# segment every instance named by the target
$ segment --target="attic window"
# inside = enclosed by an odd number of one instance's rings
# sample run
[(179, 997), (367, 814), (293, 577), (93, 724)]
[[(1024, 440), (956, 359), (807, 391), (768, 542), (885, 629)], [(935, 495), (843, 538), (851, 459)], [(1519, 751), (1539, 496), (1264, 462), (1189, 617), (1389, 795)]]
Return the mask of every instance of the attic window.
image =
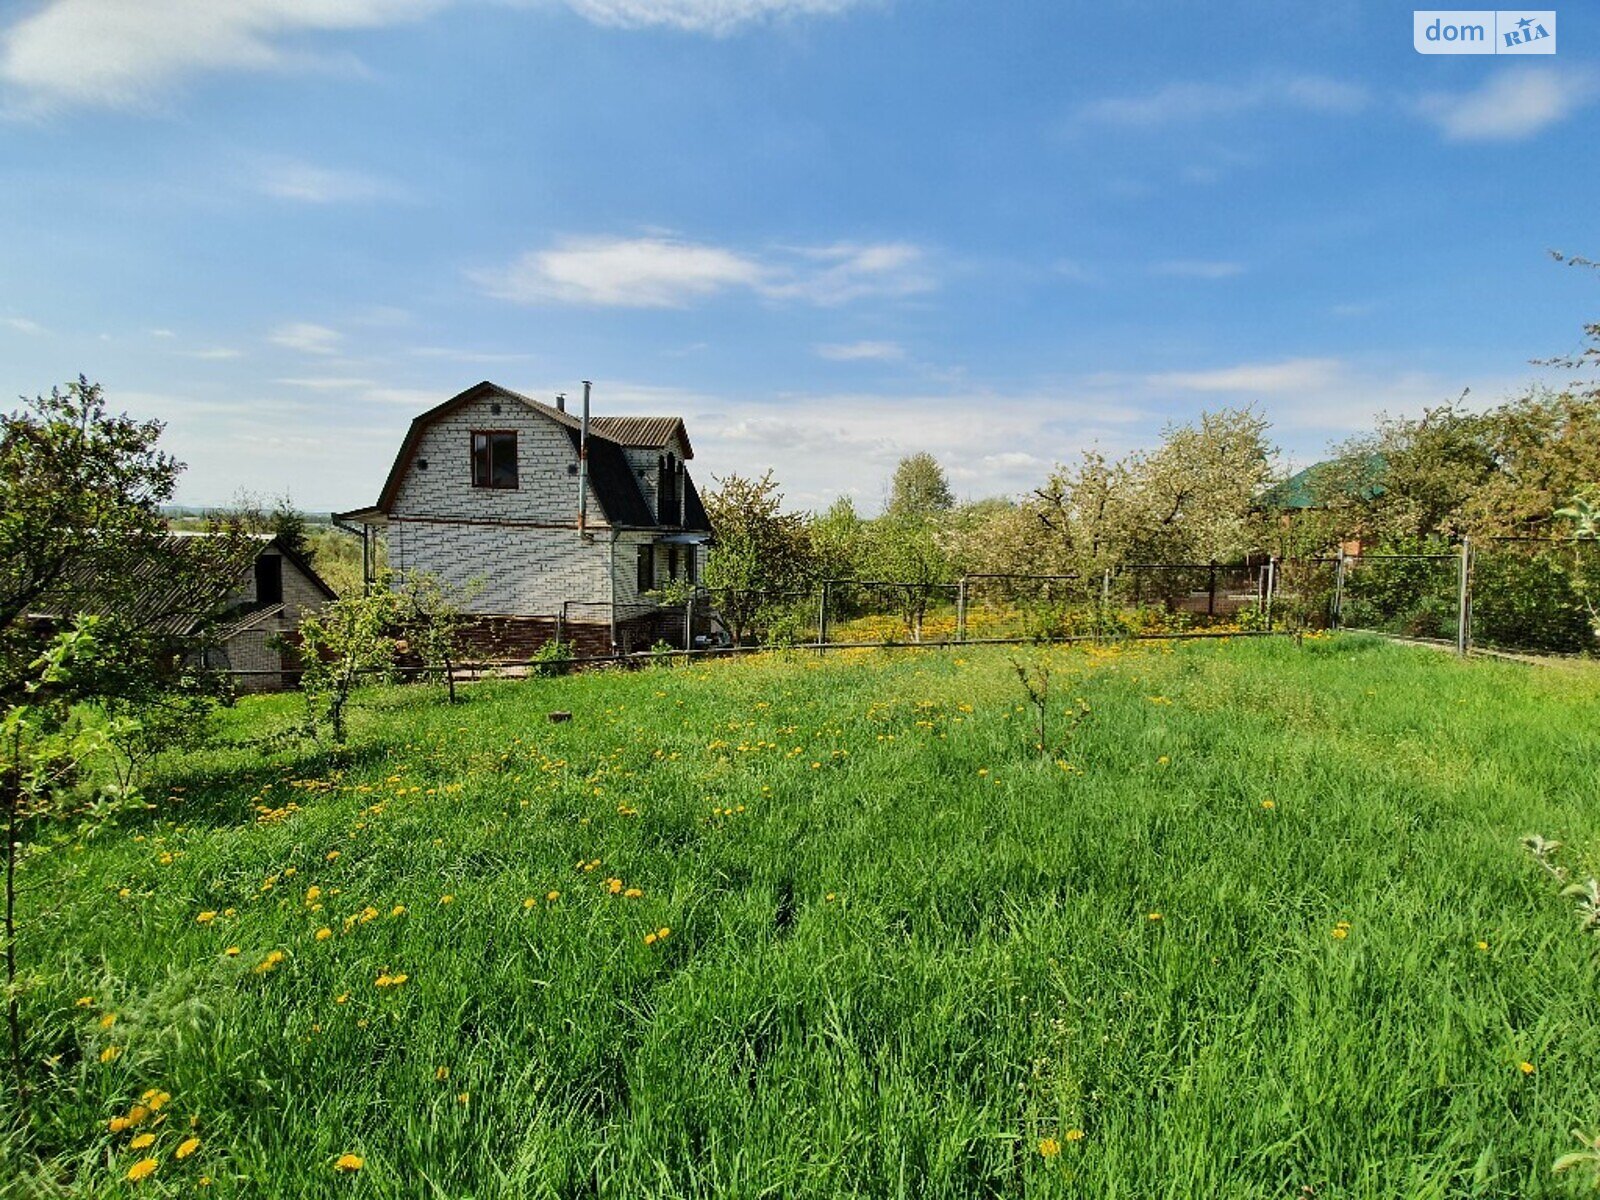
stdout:
[(502, 489), (514, 489), (518, 488), (516, 432), (512, 431), (474, 431), (471, 436), (472, 483), (474, 487)]

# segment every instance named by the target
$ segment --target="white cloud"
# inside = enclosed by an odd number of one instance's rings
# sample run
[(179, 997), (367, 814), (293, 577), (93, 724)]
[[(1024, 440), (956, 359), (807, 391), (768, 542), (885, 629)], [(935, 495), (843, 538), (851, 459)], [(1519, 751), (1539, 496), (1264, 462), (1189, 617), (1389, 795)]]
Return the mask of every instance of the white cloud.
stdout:
[(1530, 67), (1517, 70), (1505, 69), (1471, 91), (1451, 93), (1437, 92), (1422, 97), (1417, 106), (1420, 114), (1439, 127), (1449, 141), (1513, 140), (1530, 136), (1559, 121), (1595, 98), (1597, 91), (1592, 75), (1543, 67)]
[(1231, 261), (1191, 260), (1168, 260), (1152, 264), (1149, 269), (1152, 274), (1169, 277), (1211, 280), (1219, 280), (1239, 276), (1245, 272), (1245, 265)]
[(276, 380), (278, 384), (316, 391), (350, 391), (370, 389), (377, 386), (373, 380), (361, 378), (325, 376), (280, 378)]
[(1153, 128), (1170, 124), (1199, 122), (1265, 109), (1295, 109), (1331, 115), (1348, 115), (1360, 112), (1369, 104), (1369, 95), (1363, 86), (1319, 76), (1296, 76), (1241, 83), (1172, 82), (1140, 95), (1104, 98), (1081, 105), (1073, 114), (1072, 125), (1105, 125), (1135, 128)]
[(257, 173), (257, 187), (263, 193), (274, 198), (300, 203), (320, 205), (402, 199), (406, 194), (398, 185), (358, 171), (325, 167), (294, 160), (277, 160), (262, 164)]
[(897, 361), (905, 358), (905, 351), (898, 343), (885, 341), (859, 341), (850, 343), (823, 343), (812, 347), (817, 356), (830, 361)]
[(237, 349), (226, 347), (212, 347), (191, 351), (178, 352), (180, 356), (199, 360), (214, 361), (230, 360), (241, 357), (241, 352)]
[(19, 332), (32, 336), (36, 336), (45, 333), (44, 327), (30, 319), (22, 317), (5, 317), (0, 319), (0, 324)]
[(521, 303), (573, 304), (605, 307), (674, 308), (733, 290), (744, 290), (765, 298), (834, 305), (869, 296), (903, 296), (932, 288), (933, 282), (922, 265), (923, 253), (907, 243), (841, 244), (781, 251), (763, 258), (728, 248), (659, 235), (634, 238), (569, 238), (548, 249), (525, 253), (506, 267), (468, 273), (491, 296)]
[[(355, 31), (413, 21), (468, 0), (48, 0), (0, 34), (0, 79), (23, 95), (34, 108), (92, 105), (115, 107), (143, 107), (186, 78), (207, 73), (290, 69), (320, 61), (307, 47), (309, 35)], [(586, 20), (618, 28), (661, 26), (692, 32), (725, 34), (744, 24), (788, 16), (837, 14), (855, 5), (859, 0), (559, 0)], [(530, 7), (551, 7), (557, 0), (527, 0)]]
[(581, 238), (567, 240), (550, 249), (525, 253), (505, 269), (472, 273), (472, 278), (493, 296), (522, 303), (562, 303), (627, 307), (677, 307), (731, 287), (753, 287), (760, 283), (764, 271), (757, 262), (726, 249), (664, 238), (651, 237), (634, 239)]
[(1246, 363), (1214, 370), (1157, 373), (1146, 378), (1155, 387), (1204, 392), (1266, 394), (1300, 391), (1327, 386), (1341, 374), (1343, 367), (1339, 360), (1331, 358), (1297, 358), (1273, 362)]
[(305, 353), (322, 355), (334, 353), (343, 338), (339, 332), (330, 328), (312, 323), (299, 322), (281, 326), (269, 335), (268, 340), (274, 344)]
[(599, 24), (627, 28), (665, 26), (693, 32), (725, 34), (742, 25), (775, 18), (837, 14), (857, 5), (861, 0), (567, 0), (568, 6), (587, 19)]

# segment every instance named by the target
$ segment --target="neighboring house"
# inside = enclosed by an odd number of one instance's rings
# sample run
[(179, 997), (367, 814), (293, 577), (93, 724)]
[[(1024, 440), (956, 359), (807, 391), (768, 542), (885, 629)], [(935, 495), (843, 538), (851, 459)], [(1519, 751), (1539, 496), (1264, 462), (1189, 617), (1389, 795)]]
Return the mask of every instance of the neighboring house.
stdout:
[(626, 653), (665, 638), (682, 643), (684, 615), (662, 610), (650, 593), (668, 581), (699, 582), (712, 529), (685, 463), (694, 456), (683, 421), (676, 417), (608, 417), (586, 421), (566, 411), (562, 400), (550, 406), (485, 381), (414, 418), (374, 507), (335, 515), (337, 523), (361, 526), (365, 537), (385, 536), (389, 566), (399, 574), (426, 572), (467, 594), (472, 649), (490, 659), (522, 658), (558, 635), (584, 654)]
[(1381, 480), (1387, 464), (1383, 456), (1374, 453), (1354, 467), (1337, 459), (1315, 463), (1268, 488), (1259, 497), (1257, 503), (1260, 510), (1276, 513), (1285, 527), (1302, 515), (1354, 509), (1347, 514), (1348, 525), (1335, 525), (1331, 534), (1347, 555), (1360, 555), (1363, 543), (1363, 534), (1359, 526), (1359, 506), (1381, 497), (1386, 490)]
[(302, 617), (339, 598), (332, 588), (317, 574), (309, 562), (271, 534), (254, 535), (260, 547), (239, 582), (238, 589), (225, 601), (230, 613), (216, 635), (216, 643), (207, 653), (207, 666), (233, 672), (254, 672), (234, 676), (235, 689), (241, 693), (285, 690), (299, 685), (298, 657), (293, 648)]
[[(298, 685), (298, 658), (284, 640), (293, 643), (302, 617), (338, 597), (317, 574), (308, 561), (271, 534), (246, 535), (241, 543), (204, 542), (213, 535), (204, 532), (170, 531), (149, 551), (128, 554), (121, 573), (136, 586), (105, 590), (86, 567), (69, 572), (52, 599), (44, 602), (29, 618), (56, 626), (75, 613), (105, 612), (113, 603), (127, 607), (116, 615), (144, 630), (180, 639), (190, 637), (221, 614), (220, 623), (210, 625), (204, 662), (213, 669), (239, 673), (233, 679), (238, 692), (278, 691)], [(192, 573), (172, 570), (176, 559), (225, 546), (229, 559), (198, 574), (202, 578), (233, 576), (233, 581), (217, 591), (191, 595), (176, 595), (174, 578), (190, 579)]]

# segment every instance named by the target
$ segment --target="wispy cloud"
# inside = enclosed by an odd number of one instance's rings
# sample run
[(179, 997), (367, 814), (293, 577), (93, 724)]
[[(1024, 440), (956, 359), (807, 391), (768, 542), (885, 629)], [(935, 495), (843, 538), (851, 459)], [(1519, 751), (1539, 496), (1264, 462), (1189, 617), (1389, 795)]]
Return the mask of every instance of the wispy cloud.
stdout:
[(1153, 128), (1166, 125), (1199, 122), (1266, 109), (1287, 109), (1334, 115), (1347, 115), (1361, 112), (1371, 100), (1364, 86), (1321, 76), (1302, 75), (1246, 82), (1172, 82), (1141, 94), (1102, 98), (1080, 105), (1072, 115), (1070, 125), (1078, 127), (1098, 125), (1131, 128)]
[(1416, 108), (1423, 117), (1437, 126), (1450, 141), (1504, 141), (1529, 137), (1558, 122), (1600, 95), (1593, 74), (1543, 67), (1532, 67), (1516, 70), (1503, 70), (1469, 92), (1434, 92), (1420, 98)]
[(284, 159), (264, 162), (257, 169), (256, 186), (263, 194), (278, 199), (302, 204), (323, 205), (405, 199), (407, 192), (397, 184), (359, 171), (319, 166), (301, 161)]
[(177, 352), (178, 356), (207, 361), (219, 361), (236, 359), (242, 357), (242, 352), (234, 348), (226, 347), (210, 347), (201, 349)]
[(1246, 269), (1244, 265), (1235, 261), (1217, 260), (1186, 260), (1168, 260), (1152, 264), (1149, 268), (1151, 274), (1168, 277), (1208, 280), (1219, 280), (1236, 277), (1243, 274)]
[[(416, 20), (475, 0), (58, 0), (46, 0), (0, 34), (0, 79), (37, 109), (91, 105), (123, 108), (147, 106), (174, 86), (194, 76), (232, 71), (284, 70), (327, 62), (307, 45), (311, 36), (383, 27)], [(618, 28), (667, 27), (696, 33), (726, 34), (743, 25), (787, 17), (834, 15), (854, 6), (859, 0), (563, 0), (566, 6), (589, 21)], [(542, 0), (526, 7), (550, 7), (559, 0)]]
[(0, 317), (0, 324), (18, 332), (32, 336), (42, 335), (45, 331), (44, 327), (37, 322), (25, 317)]
[(887, 341), (858, 341), (849, 343), (825, 343), (816, 345), (813, 349), (817, 356), (830, 361), (897, 361), (905, 358), (905, 351), (898, 343)]
[(505, 267), (468, 273), (489, 295), (521, 303), (643, 308), (676, 308), (732, 291), (745, 291), (770, 300), (792, 300), (829, 306), (871, 296), (898, 297), (928, 290), (934, 286), (921, 249), (906, 243), (838, 243), (826, 246), (782, 249), (762, 256), (730, 248), (659, 235), (635, 238), (595, 237), (566, 239), (549, 248), (525, 253)]
[(1202, 392), (1266, 394), (1302, 391), (1326, 386), (1338, 378), (1343, 369), (1341, 362), (1333, 358), (1296, 358), (1271, 362), (1251, 362), (1213, 370), (1157, 373), (1146, 378), (1155, 387)]
[(281, 378), (274, 381), (280, 384), (315, 391), (356, 391), (368, 389), (378, 386), (373, 380), (356, 377), (322, 376)]
[(332, 328), (312, 323), (298, 322), (281, 326), (268, 335), (268, 340), (276, 345), (309, 354), (324, 355), (335, 353), (343, 339), (342, 334)]

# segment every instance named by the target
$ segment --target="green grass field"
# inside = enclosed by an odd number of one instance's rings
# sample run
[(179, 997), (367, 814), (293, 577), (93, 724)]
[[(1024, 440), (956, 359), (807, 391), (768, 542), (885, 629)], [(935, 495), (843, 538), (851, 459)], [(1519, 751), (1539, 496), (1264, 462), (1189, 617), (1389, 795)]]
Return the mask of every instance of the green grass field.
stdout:
[[(45, 974), (26, 1007), (41, 1078), (30, 1134), (10, 1134), (0, 1186), (8, 1194), (419, 1197), (667, 1196), (1522, 1197), (1582, 1194), (1589, 1181), (1550, 1172), (1575, 1128), (1600, 1128), (1600, 940), (1581, 933), (1558, 886), (1517, 843), (1529, 831), (1565, 841), (1561, 857), (1581, 877), (1600, 869), (1600, 672), (1477, 662), (1354, 638), (1056, 651), (1047, 754), (1004, 650), (806, 655), (476, 686), (452, 709), (431, 688), (391, 689), (363, 696), (344, 757), (228, 750), (173, 762), (147, 819), (56, 846), (26, 864), (24, 968)], [(238, 740), (289, 725), (295, 697), (246, 701), (224, 719)], [(130, 1127), (110, 1130), (151, 1089), (171, 1099)]]

